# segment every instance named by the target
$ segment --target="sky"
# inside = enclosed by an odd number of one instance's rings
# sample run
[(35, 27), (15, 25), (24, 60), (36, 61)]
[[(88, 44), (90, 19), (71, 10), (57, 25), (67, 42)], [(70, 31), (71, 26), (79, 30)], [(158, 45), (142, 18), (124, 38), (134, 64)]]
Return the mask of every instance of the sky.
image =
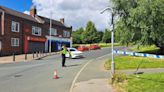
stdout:
[(48, 17), (48, 19), (51, 15), (52, 13), (52, 18), (56, 20), (60, 20), (60, 18), (65, 18), (65, 24), (69, 26), (73, 26), (74, 31), (75, 30), (81, 27), (85, 27), (88, 21), (93, 21), (98, 30), (103, 31), (104, 29), (109, 27), (108, 22), (109, 24), (109, 18), (110, 14), (108, 13), (100, 14), (101, 11), (108, 6), (110, 6), (109, 0), (0, 0), (0, 5), (3, 6), (28, 14), (29, 14), (29, 10), (32, 5), (35, 5), (37, 8), (37, 14), (43, 16)]

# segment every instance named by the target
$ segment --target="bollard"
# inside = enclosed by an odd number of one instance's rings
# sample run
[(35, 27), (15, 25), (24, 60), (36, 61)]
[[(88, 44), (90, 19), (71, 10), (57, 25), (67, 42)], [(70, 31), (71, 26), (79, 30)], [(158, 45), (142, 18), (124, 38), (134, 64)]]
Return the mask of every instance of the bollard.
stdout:
[(27, 53), (25, 53), (25, 61), (27, 61)]
[(43, 50), (41, 53), (41, 57), (45, 56), (44, 55)]
[(32, 55), (33, 53), (33, 60), (35, 58), (34, 53), (33, 51)]
[(39, 50), (39, 57), (41, 57), (41, 52)]
[(38, 57), (38, 52), (36, 52), (36, 57)]
[(43, 57), (45, 57), (45, 52), (43, 52)]
[(15, 54), (13, 52), (13, 62), (15, 62)]

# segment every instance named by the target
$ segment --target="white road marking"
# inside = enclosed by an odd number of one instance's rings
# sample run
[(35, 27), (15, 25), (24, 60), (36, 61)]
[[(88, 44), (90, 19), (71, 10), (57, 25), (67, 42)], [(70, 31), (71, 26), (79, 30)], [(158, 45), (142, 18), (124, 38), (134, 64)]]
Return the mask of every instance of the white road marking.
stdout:
[(108, 54), (101, 56), (97, 58), (90, 60), (86, 63), (76, 75), (73, 81), (69, 92), (73, 92), (74, 84), (75, 86), (76, 81), (81, 73), (85, 68), (88, 64), (97, 59), (100, 59), (108, 55), (109, 55), (111, 54)]

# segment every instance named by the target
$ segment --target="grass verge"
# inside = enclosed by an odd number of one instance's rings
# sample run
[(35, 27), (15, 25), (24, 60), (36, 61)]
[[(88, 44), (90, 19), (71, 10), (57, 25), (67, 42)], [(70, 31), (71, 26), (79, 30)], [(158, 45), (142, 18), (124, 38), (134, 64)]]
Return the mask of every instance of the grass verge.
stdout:
[(160, 52), (160, 49), (154, 45), (149, 45), (147, 46), (140, 46), (138, 49), (138, 46), (134, 46), (132, 49), (133, 51), (138, 52), (144, 53), (155, 54), (162, 54), (162, 52)]
[[(164, 59), (158, 59), (150, 58), (140, 57), (126, 56), (118, 56), (120, 57), (115, 57), (114, 62), (115, 60), (115, 66), (116, 64), (115, 68), (118, 70), (131, 69), (136, 69), (139, 65), (139, 68), (164, 68)], [(109, 70), (111, 67), (111, 60), (109, 60), (105, 63), (104, 67), (105, 65), (105, 69)]]
[[(116, 91), (117, 92), (164, 92), (164, 87), (163, 89), (164, 83), (164, 73), (157, 73), (155, 74), (150, 74), (134, 75), (130, 75), (123, 79), (125, 80), (123, 81), (124, 80), (120, 81), (116, 81), (112, 84), (114, 87)], [(120, 78), (118, 77), (123, 75), (121, 75), (117, 75), (115, 79), (116, 79)]]

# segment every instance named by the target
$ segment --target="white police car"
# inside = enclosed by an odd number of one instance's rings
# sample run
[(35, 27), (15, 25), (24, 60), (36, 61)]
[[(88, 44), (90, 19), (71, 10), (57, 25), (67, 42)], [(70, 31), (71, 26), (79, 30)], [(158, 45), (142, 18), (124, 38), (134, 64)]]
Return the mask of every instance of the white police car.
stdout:
[(75, 48), (67, 48), (68, 52), (66, 55), (67, 58), (82, 58), (83, 56), (83, 52), (79, 51)]

